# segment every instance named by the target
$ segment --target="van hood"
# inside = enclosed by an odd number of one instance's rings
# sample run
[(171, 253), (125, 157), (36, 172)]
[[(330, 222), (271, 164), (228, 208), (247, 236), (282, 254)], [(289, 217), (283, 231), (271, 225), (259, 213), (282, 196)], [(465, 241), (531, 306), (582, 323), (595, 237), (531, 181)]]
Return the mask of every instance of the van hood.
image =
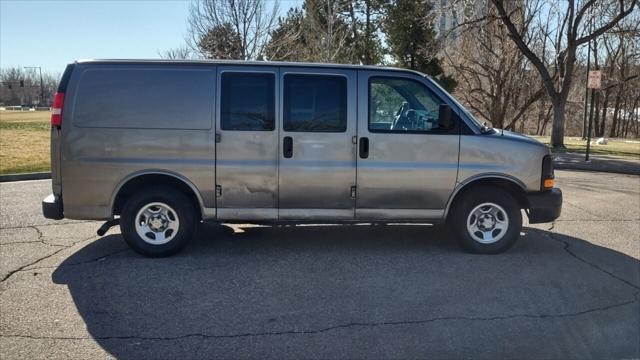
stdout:
[(541, 146), (546, 147), (546, 145), (539, 141), (531, 137), (522, 134), (500, 129), (494, 129), (494, 134), (485, 134), (493, 137), (504, 138), (507, 140), (511, 140)]

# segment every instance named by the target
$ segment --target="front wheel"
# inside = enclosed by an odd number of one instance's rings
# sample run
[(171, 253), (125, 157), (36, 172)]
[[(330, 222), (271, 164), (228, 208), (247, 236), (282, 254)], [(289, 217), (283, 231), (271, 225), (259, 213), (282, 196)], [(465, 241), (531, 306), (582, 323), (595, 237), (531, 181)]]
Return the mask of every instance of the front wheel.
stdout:
[(132, 249), (145, 256), (156, 257), (168, 256), (176, 253), (186, 246), (193, 235), (196, 224), (196, 209), (188, 197), (181, 192), (169, 187), (160, 186), (147, 189), (135, 194), (126, 201), (121, 213), (120, 226), (123, 237)]
[(512, 246), (519, 237), (522, 226), (522, 216), (519, 205), (510, 193), (495, 187), (477, 187), (462, 195), (461, 199), (457, 201), (453, 209), (451, 224), (460, 244), (464, 249), (473, 253), (492, 254), (504, 252)]

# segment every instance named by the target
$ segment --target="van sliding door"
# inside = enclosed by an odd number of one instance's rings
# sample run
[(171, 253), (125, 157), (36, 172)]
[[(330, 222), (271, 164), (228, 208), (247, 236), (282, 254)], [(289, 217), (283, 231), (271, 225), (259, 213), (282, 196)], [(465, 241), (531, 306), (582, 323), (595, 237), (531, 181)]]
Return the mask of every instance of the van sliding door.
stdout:
[(354, 219), (356, 166), (355, 151), (356, 121), (356, 71), (326, 68), (282, 68), (280, 73), (282, 101), (279, 165), (279, 218), (304, 220), (323, 219)]
[(276, 125), (278, 82), (278, 67), (219, 66), (217, 79), (216, 124), (216, 179), (217, 213), (219, 219), (270, 220), (277, 220), (278, 184), (278, 131)]

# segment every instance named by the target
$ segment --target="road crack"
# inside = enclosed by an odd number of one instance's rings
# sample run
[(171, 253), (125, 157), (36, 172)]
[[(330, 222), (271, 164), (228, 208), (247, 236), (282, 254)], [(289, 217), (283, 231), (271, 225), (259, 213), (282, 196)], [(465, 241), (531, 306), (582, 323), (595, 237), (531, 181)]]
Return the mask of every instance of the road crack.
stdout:
[(589, 222), (633, 222), (640, 221), (640, 217), (636, 219), (557, 219), (553, 222), (582, 222), (580, 221)]
[(30, 271), (50, 269), (54, 268), (59, 269), (63, 269), (67, 267), (82, 265), (95, 262), (102, 261), (107, 258), (120, 253), (130, 251), (130, 247), (124, 247), (126, 248), (119, 249), (112, 252), (95, 257), (87, 260), (70, 263), (64, 263), (59, 265), (53, 266), (32, 267), (23, 269), (18, 271), (26, 271), (24, 272)]
[[(593, 268), (631, 287), (636, 290), (640, 290), (640, 286), (633, 283), (603, 268), (598, 265), (587, 260), (579, 256), (571, 250), (569, 242), (555, 236), (554, 232), (546, 232), (546, 235), (552, 240), (561, 243), (563, 246), (563, 250), (572, 257), (581, 262), (588, 265)], [(552, 230), (554, 228), (555, 222), (553, 222), (551, 226), (548, 230)]]
[(587, 315), (593, 313), (606, 311), (630, 305), (638, 302), (638, 293), (635, 294), (634, 299), (606, 306), (597, 307), (575, 312), (552, 314), (517, 314), (501, 316), (487, 317), (473, 317), (459, 316), (437, 317), (419, 320), (399, 321), (361, 322), (355, 322), (330, 326), (318, 329), (302, 330), (293, 330), (258, 332), (253, 332), (230, 334), (218, 334), (192, 333), (176, 336), (138, 336), (134, 335), (124, 336), (106, 336), (76, 337), (54, 336), (40, 336), (24, 334), (2, 334), (0, 337), (13, 338), (23, 338), (41, 340), (121, 340), (136, 340), (163, 341), (180, 340), (190, 338), (225, 339), (291, 335), (315, 335), (342, 329), (356, 328), (394, 326), (422, 325), (436, 322), (449, 321), (505, 321), (517, 319), (558, 319), (576, 317)]
[(0, 230), (11, 230), (28, 228), (35, 227), (61, 226), (68, 225), (78, 224), (89, 223), (99, 223), (98, 221), (92, 220), (82, 220), (80, 221), (75, 221), (59, 223), (49, 223), (41, 224), (25, 225), (17, 226), (1, 227)]
[[(53, 252), (45, 256), (41, 257), (36, 260), (29, 263), (21, 266), (18, 268), (8, 272), (0, 281), (0, 285), (3, 283), (16, 273), (23, 271), (27, 271), (32, 270), (27, 268), (36, 264), (42, 261), (52, 257), (61, 252), (78, 244), (95, 239), (98, 237), (94, 235), (88, 238), (74, 242), (69, 245), (53, 245), (44, 243), (51, 246), (61, 247)], [(40, 237), (42, 232), (38, 231), (39, 235)]]

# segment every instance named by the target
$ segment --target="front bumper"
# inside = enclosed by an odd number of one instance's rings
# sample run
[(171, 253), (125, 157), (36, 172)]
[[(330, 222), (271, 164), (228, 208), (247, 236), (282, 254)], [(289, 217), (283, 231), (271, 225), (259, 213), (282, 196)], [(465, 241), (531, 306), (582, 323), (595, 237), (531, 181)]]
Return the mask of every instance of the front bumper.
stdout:
[(63, 211), (63, 205), (61, 197), (57, 196), (53, 194), (48, 195), (42, 202), (42, 211), (45, 218), (50, 219), (59, 220), (64, 218)]
[(560, 216), (562, 207), (562, 191), (558, 188), (554, 188), (550, 190), (542, 192), (531, 193), (527, 195), (529, 206), (527, 213), (531, 224), (540, 223), (551, 222)]

